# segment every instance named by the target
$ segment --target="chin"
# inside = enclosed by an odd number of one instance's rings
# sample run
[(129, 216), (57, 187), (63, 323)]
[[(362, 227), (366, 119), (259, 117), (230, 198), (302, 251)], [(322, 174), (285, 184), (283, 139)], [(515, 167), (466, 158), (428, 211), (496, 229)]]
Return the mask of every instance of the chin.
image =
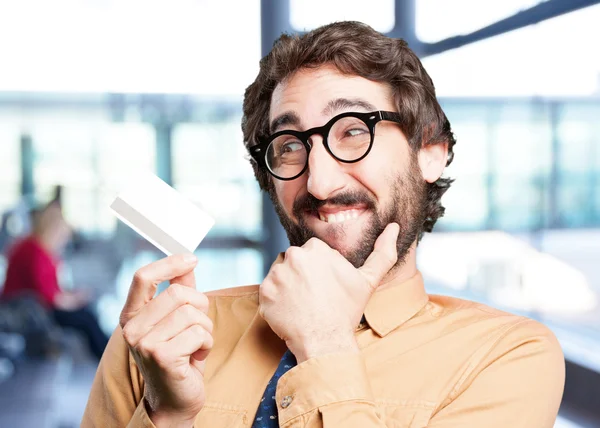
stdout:
[(332, 246), (332, 248), (338, 251), (342, 256), (348, 260), (349, 260), (350, 256), (353, 254), (356, 249), (355, 248), (351, 248), (347, 246), (341, 248), (337, 248), (334, 246)]
[(357, 247), (362, 240), (363, 236), (363, 228), (358, 225), (354, 225), (350, 228), (332, 225), (328, 227), (324, 234), (314, 233), (317, 237), (339, 252), (345, 257), (355, 251)]

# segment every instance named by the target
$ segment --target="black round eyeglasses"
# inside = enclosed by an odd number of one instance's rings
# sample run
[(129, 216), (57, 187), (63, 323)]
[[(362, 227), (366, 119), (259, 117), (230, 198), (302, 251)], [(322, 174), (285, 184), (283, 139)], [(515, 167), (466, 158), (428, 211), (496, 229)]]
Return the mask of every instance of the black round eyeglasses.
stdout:
[(346, 112), (333, 117), (327, 124), (304, 131), (285, 130), (277, 132), (249, 149), (251, 155), (260, 166), (264, 167), (275, 177), (281, 180), (292, 180), (302, 175), (308, 167), (309, 154), (312, 147), (311, 137), (316, 134), (322, 136), (324, 145), (329, 154), (337, 160), (344, 163), (353, 163), (364, 159), (369, 153), (373, 145), (375, 126), (379, 121), (392, 121), (398, 123), (402, 123), (401, 117), (398, 113), (386, 111), (375, 111), (368, 113)]

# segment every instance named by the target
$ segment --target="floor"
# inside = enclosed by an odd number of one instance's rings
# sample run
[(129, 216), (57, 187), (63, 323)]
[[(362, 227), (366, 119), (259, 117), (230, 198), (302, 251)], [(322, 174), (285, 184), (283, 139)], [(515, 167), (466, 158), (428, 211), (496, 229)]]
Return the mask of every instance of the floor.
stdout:
[(47, 359), (22, 359), (16, 362), (13, 376), (0, 385), (0, 428), (72, 428), (79, 427), (87, 401), (90, 388), (95, 375), (97, 363), (87, 352), (79, 342), (75, 342), (69, 353)]

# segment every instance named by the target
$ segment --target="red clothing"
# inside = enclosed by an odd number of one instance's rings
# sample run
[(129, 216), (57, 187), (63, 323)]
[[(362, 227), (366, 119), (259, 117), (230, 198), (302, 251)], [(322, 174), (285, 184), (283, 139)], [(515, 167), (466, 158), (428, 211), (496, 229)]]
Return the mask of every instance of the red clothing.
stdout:
[(57, 273), (57, 262), (49, 252), (34, 238), (30, 237), (16, 244), (9, 253), (8, 265), (4, 287), (2, 293), (2, 298), (9, 298), (27, 292), (31, 293), (39, 297), (43, 303), (54, 309), (54, 302), (56, 295), (61, 292), (58, 282)]

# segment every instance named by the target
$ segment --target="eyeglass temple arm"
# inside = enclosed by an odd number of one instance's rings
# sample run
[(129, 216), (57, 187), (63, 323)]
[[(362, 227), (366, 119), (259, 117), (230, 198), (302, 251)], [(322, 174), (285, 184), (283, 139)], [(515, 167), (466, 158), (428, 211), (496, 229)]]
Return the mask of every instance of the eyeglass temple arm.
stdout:
[(401, 117), (398, 113), (385, 111), (379, 111), (380, 119), (381, 120), (385, 120), (398, 121), (402, 118)]

